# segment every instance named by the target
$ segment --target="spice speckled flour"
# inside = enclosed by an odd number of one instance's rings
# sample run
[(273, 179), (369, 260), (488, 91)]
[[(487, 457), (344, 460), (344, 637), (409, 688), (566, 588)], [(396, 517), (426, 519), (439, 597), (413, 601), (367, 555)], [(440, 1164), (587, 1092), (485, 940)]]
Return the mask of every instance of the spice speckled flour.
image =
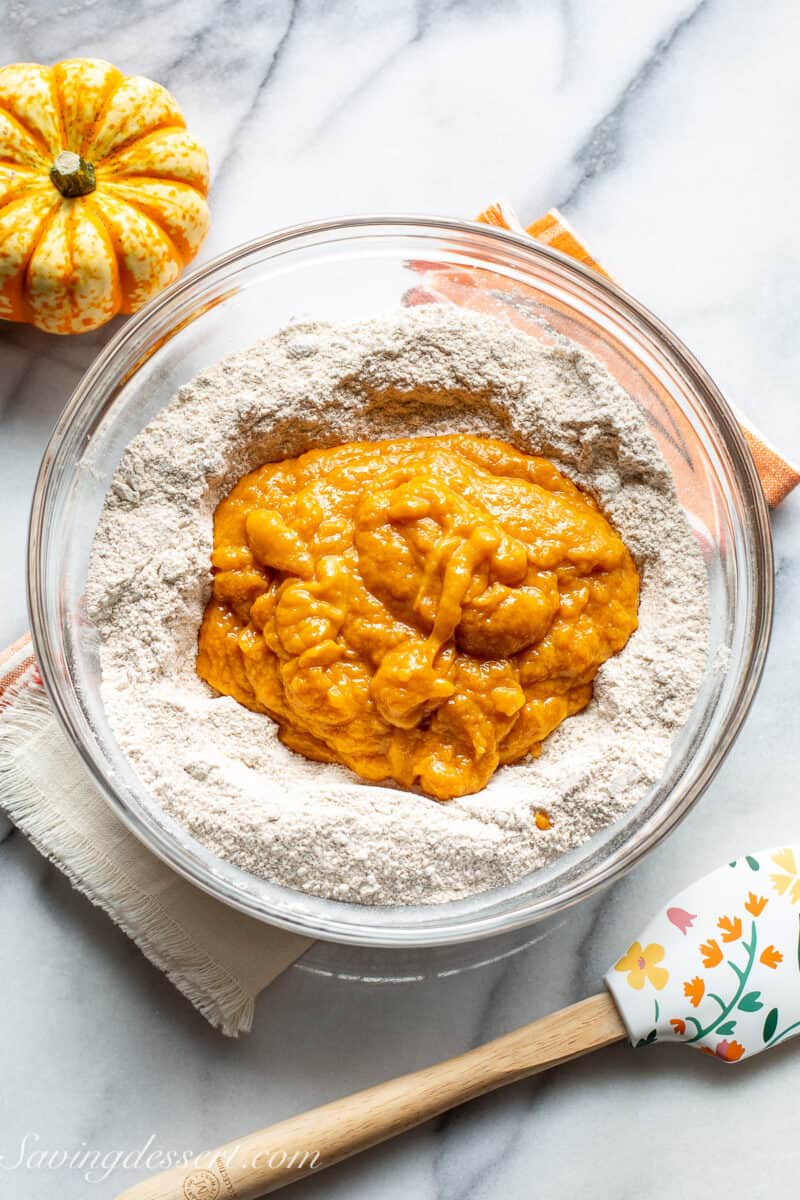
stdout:
[[(589, 838), (640, 800), (662, 772), (674, 735), (686, 720), (702, 679), (706, 659), (708, 583), (701, 553), (674, 492), (671, 476), (635, 403), (593, 358), (566, 342), (550, 347), (491, 318), (434, 304), (347, 326), (295, 325), (198, 375), (128, 447), (117, 469), (96, 533), (87, 586), (89, 611), (101, 638), (102, 695), (112, 729), (154, 801), (212, 851), (259, 876), (318, 895), (369, 904), (440, 903), (515, 880)], [(500, 769), (482, 792), (443, 804), (397, 787), (368, 785), (341, 766), (309, 761), (282, 746), (273, 721), (213, 692), (195, 673), (196, 638), (209, 590), (213, 509), (238, 478), (261, 463), (352, 440), (373, 440), (456, 432), (498, 437), (526, 452), (545, 456), (596, 498), (629, 547), (643, 578), (638, 629), (624, 650), (601, 667), (588, 708), (564, 722), (544, 743), (542, 756)], [(533, 820), (536, 808), (546, 809), (553, 827), (542, 832)]]

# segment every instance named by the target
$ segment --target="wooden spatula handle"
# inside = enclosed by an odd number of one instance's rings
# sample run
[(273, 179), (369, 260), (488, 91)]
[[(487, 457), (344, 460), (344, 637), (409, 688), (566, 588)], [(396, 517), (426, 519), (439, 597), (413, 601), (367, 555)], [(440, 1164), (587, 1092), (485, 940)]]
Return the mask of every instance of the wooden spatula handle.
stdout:
[(502, 1086), (622, 1039), (626, 1031), (613, 1001), (607, 993), (602, 993), (544, 1018), (457, 1057), (345, 1097), (246, 1136), (201, 1156), (200, 1163), (172, 1169), (126, 1190), (117, 1200), (253, 1200), (412, 1128), (457, 1105)]

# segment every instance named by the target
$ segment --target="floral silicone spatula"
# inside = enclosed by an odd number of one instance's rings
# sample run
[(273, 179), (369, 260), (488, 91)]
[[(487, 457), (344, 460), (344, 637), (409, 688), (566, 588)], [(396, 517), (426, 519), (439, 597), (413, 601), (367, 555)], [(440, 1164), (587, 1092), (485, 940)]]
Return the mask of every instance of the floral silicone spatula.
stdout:
[(253, 1200), (411, 1128), (467, 1100), (628, 1037), (635, 1047), (662, 1041), (683, 1042), (729, 1064), (761, 1052), (800, 1032), (800, 965), (798, 939), (800, 908), (800, 846), (769, 850), (728, 863), (685, 889), (656, 915), (605, 976), (607, 991), (546, 1017), (465, 1054), (333, 1102), (223, 1146), (127, 1190), (118, 1200)]

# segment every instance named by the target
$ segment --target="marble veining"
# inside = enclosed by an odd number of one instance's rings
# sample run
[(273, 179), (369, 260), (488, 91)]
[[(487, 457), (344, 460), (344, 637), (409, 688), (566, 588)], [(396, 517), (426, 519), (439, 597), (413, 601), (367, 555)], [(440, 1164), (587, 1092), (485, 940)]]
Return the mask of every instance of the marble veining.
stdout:
[[(800, 102), (796, 55), (800, 10), (792, 1), (580, 0), (385, 0), (355, 4), (339, 0), (10, 0), (1, 8), (3, 61), (99, 54), (172, 87), (211, 153), (213, 229), (203, 259), (272, 228), (345, 212), (408, 211), (472, 215), (490, 199), (506, 197), (525, 218), (558, 203), (619, 280), (677, 330), (741, 409), (790, 454), (800, 457), (800, 338), (800, 235), (795, 204), (800, 181), (794, 115)], [(797, 839), (796, 749), (800, 675), (796, 607), (800, 575), (800, 497), (776, 513), (777, 605), (774, 640), (761, 691), (736, 746), (705, 797), (674, 834), (619, 885), (552, 924), (501, 943), (401, 956), (317, 947), (262, 997), (254, 1034), (233, 1044), (211, 1031), (104, 916), (75, 894), (17, 833), (0, 845), (0, 933), (7, 952), (1, 1002), (7, 1030), (0, 1052), (0, 1191), (27, 1200), (112, 1196), (143, 1173), (121, 1167), (89, 1184), (77, 1170), (14, 1165), (37, 1151), (133, 1153), (145, 1145), (193, 1151), (340, 1094), (456, 1052), (591, 993), (645, 917), (686, 882), (743, 850)], [(295, 1196), (438, 1200), (529, 1200), (533, 1197), (771, 1197), (795, 1188), (798, 1161), (791, 1094), (800, 1070), (799, 1043), (732, 1069), (669, 1046), (634, 1052), (622, 1045), (480, 1101), (295, 1189)], [(0, 646), (25, 629), (24, 542), (29, 499), (43, 445), (74, 384), (116, 326), (69, 340), (6, 324), (0, 332)], [(364, 983), (363, 975), (398, 977), (402, 982)]]
[(620, 95), (613, 105), (590, 130), (572, 157), (580, 172), (569, 190), (556, 205), (565, 211), (575, 204), (582, 189), (603, 173), (614, 168), (619, 158), (619, 143), (621, 130), (629, 107), (635, 103), (638, 92), (645, 86), (656, 71), (668, 60), (670, 53), (682, 37), (690, 30), (699, 14), (706, 8), (709, 0), (701, 0), (685, 14), (681, 15), (661, 36), (652, 51), (628, 81)]

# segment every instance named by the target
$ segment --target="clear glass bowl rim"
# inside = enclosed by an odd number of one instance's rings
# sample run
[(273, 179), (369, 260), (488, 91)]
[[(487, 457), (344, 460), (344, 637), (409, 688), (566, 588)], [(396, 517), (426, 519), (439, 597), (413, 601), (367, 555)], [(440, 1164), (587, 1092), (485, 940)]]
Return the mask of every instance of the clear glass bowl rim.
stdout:
[[(99, 790), (119, 819), (144, 845), (186, 879), (219, 900), (255, 918), (308, 937), (358, 945), (414, 948), (475, 940), (513, 930), (553, 916), (616, 881), (654, 848), (689, 811), (719, 770), (744, 721), (759, 685), (770, 639), (774, 599), (773, 552), (769, 512), (753, 459), (734, 412), (709, 374), (678, 337), (645, 307), (616, 284), (568, 256), (525, 235), (474, 222), (445, 217), (410, 214), (374, 214), (324, 219), (288, 227), (239, 245), (190, 271), (126, 321), (90, 365), (65, 406), (46, 447), (34, 489), (28, 534), (27, 589), (33, 646), (44, 686), (62, 729), (78, 751)], [(155, 824), (146, 824), (112, 787), (78, 728), (59, 680), (59, 651), (46, 617), (44, 554), (48, 513), (58, 452), (77, 418), (101, 407), (109, 397), (95, 390), (132, 339), (193, 291), (256, 255), (297, 240), (343, 233), (368, 235), (379, 230), (400, 236), (435, 233), (491, 239), (534, 259), (540, 259), (589, 293), (595, 292), (677, 363), (709, 417), (729, 456), (743, 501), (741, 519), (753, 551), (754, 583), (747, 654), (738, 695), (730, 717), (702, 771), (690, 785), (662, 804), (659, 814), (592, 871), (557, 895), (519, 906), (513, 911), (460, 920), (454, 929), (444, 921), (419, 930), (383, 926), (369, 917), (382, 910), (363, 905), (364, 923), (359, 930), (328, 917), (311, 920), (237, 890)], [(446, 909), (446, 905), (427, 908), (430, 914)], [(313, 906), (316, 897), (303, 896)]]

